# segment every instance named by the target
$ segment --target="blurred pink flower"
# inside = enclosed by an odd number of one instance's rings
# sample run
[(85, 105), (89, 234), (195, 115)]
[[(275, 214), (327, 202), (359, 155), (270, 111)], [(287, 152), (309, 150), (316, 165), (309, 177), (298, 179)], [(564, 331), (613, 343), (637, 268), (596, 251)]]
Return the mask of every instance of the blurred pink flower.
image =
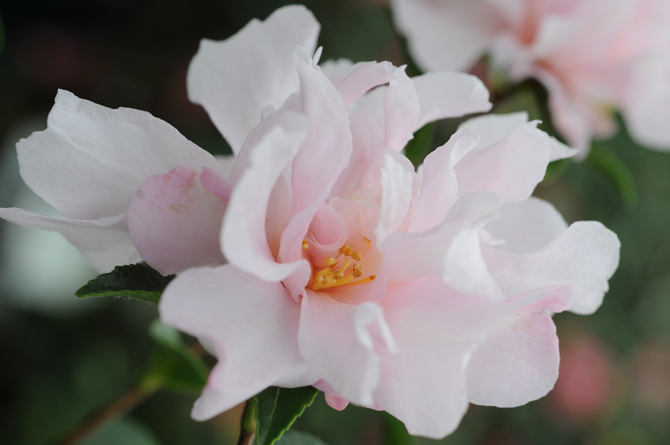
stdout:
[(429, 121), (490, 109), (487, 90), (475, 77), (457, 73), (432, 73), (412, 79), (390, 63), (336, 61), (317, 66), (319, 52), (311, 58), (319, 25), (304, 7), (282, 7), (263, 22), (253, 21), (237, 34), (224, 42), (203, 41), (189, 69), (188, 84), (190, 99), (203, 105), (236, 154), (229, 179), (233, 186), (219, 238), (228, 265), (192, 268), (180, 274), (167, 288), (159, 306), (163, 321), (199, 338), (219, 360), (192, 412), (195, 419), (205, 420), (236, 405), (271, 385), (290, 387), (313, 385), (326, 392), (328, 403), (340, 410), (349, 402), (387, 411), (402, 420), (412, 434), (441, 438), (456, 428), (469, 403), (507, 407), (521, 405), (548, 393), (558, 374), (558, 342), (550, 314), (568, 309), (585, 315), (598, 308), (618, 262), (618, 237), (597, 222), (578, 222), (569, 227), (552, 205), (530, 196), (551, 160), (571, 156), (575, 152), (540, 131), (523, 113), (470, 119), (445, 145), (429, 155), (417, 172), (401, 152), (413, 133)]
[(561, 419), (567, 419), (570, 423), (581, 424), (593, 420), (605, 413), (616, 394), (616, 381), (615, 366), (604, 345), (595, 338), (587, 337), (581, 337), (568, 342), (566, 346), (561, 348), (560, 374), (551, 397), (554, 406)]
[(393, 0), (395, 22), (399, 29), (407, 36), (410, 48), (418, 64), (425, 70), (468, 69), (485, 53), (489, 53), (494, 67), (504, 71), (515, 81), (530, 77), (538, 78), (550, 92), (549, 104), (556, 127), (571, 145), (578, 148), (582, 158), (588, 151), (591, 138), (609, 137), (616, 130), (612, 113), (615, 108), (622, 112), (631, 135), (644, 145), (661, 150), (670, 150), (670, 69), (670, 3), (663, 0)]

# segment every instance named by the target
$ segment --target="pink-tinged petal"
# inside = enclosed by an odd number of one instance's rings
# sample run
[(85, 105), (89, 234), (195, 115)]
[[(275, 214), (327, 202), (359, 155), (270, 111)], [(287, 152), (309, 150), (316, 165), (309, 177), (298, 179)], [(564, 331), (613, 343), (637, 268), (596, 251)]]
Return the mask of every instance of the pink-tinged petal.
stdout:
[(163, 275), (173, 274), (194, 267), (210, 264), (220, 264), (225, 261), (219, 244), (221, 226), (230, 191), (230, 184), (216, 184), (211, 172), (207, 177), (211, 187), (221, 186), (215, 190), (223, 195), (219, 196), (208, 192), (195, 170), (187, 165), (173, 169), (168, 174), (149, 177), (141, 186), (131, 204), (128, 214), (128, 226), (131, 237), (143, 260)]
[(312, 205), (317, 201), (322, 202), (337, 178), (347, 164), (352, 150), (352, 142), (347, 113), (342, 99), (332, 83), (321, 71), (318, 67), (313, 65), (311, 59), (304, 51), (298, 50), (295, 55), (296, 66), (300, 77), (302, 112), (311, 122), (302, 148), (294, 159), (291, 178), (294, 207), (293, 214), (296, 215)]
[[(282, 235), (278, 260), (285, 263), (299, 260), (302, 256), (302, 241), (314, 215), (330, 191), (338, 177), (349, 161), (352, 149), (348, 118), (342, 99), (330, 80), (312, 62), (311, 58), (303, 51), (297, 49), (295, 58), (301, 84), (302, 113), (309, 119), (310, 123), (306, 138), (292, 164), (290, 189), (293, 197), (292, 218)], [(301, 290), (309, 276), (302, 273), (298, 276), (284, 282), (295, 297)]]
[(352, 66), (345, 72), (339, 73), (334, 77), (328, 76), (341, 94), (345, 107), (347, 107), (364, 94), (375, 87), (389, 82), (393, 74), (399, 68), (395, 68), (390, 62), (361, 62)]
[(632, 136), (637, 140), (649, 147), (664, 151), (670, 151), (670, 130), (667, 125), (670, 120), (670, 81), (670, 62), (667, 55), (653, 53), (638, 64), (635, 70), (635, 78), (627, 95), (627, 102), (622, 110), (625, 117), (627, 126)]
[(374, 395), (374, 400), (380, 407), (404, 422), (410, 434), (439, 439), (450, 433), (456, 428), (468, 406), (465, 372), (470, 356), (478, 344), (484, 340), (500, 309), (487, 299), (461, 293), (451, 288), (438, 278), (415, 281), (403, 286), (390, 288), (386, 298), (381, 302), (389, 326), (398, 346), (398, 354), (391, 354), (381, 350), (383, 370), (379, 386)]
[(216, 155), (215, 158), (220, 167), (220, 173), (224, 178), (228, 178), (230, 175), (236, 162), (236, 157), (233, 155)]
[(525, 111), (505, 114), (489, 114), (469, 119), (460, 126), (459, 129), (467, 129), (479, 135), (480, 139), (478, 149), (483, 150), (488, 148), (502, 141), (515, 129), (520, 126), (528, 123), (528, 115)]
[(415, 194), (416, 182), (416, 176), (413, 166), (406, 157), (396, 153), (390, 152), (384, 156), (384, 165), (381, 171), (382, 200), (381, 204), (379, 222), (375, 229), (376, 244), (378, 249), (381, 249), (385, 239), (390, 233), (397, 232), (406, 219)]
[(507, 313), (501, 318), (484, 343), (479, 346), (473, 355), (467, 369), (468, 398), (471, 403), (490, 406), (507, 407), (520, 406), (544, 396), (552, 389), (558, 376), (559, 353), (556, 329), (551, 317), (553, 313), (561, 312), (569, 307), (571, 295), (568, 285), (535, 291), (533, 295), (520, 296), (505, 302)]
[(495, 239), (505, 242), (497, 248), (521, 254), (528, 253), (541, 249), (566, 230), (568, 226), (564, 219), (552, 204), (532, 196), (526, 201), (514, 203), (507, 203), (503, 205), (502, 216), (486, 225), (485, 230)]
[(384, 148), (400, 151), (404, 148), (408, 141), (412, 139), (414, 131), (420, 127), (418, 124), (420, 111), (419, 100), (414, 84), (406, 74), (404, 67), (396, 70), (390, 78), (389, 87), (386, 89), (384, 101), (385, 134), (384, 143)]
[(328, 405), (332, 408), (338, 411), (344, 410), (348, 405), (349, 401), (339, 396), (335, 390), (324, 380), (319, 380), (321, 381), (316, 382), (313, 386), (321, 391), (325, 393), (325, 399)]
[(358, 404), (368, 406), (372, 404), (372, 394), (378, 383), (381, 370), (379, 360), (379, 350), (395, 351), (395, 344), (386, 324), (381, 308), (375, 303), (366, 303), (355, 306), (338, 302), (321, 292), (317, 293), (307, 290), (302, 301), (300, 319), (299, 342), (301, 354), (318, 376), (329, 384), (341, 397)]
[(443, 222), (449, 210), (458, 197), (458, 184), (454, 167), (458, 161), (479, 144), (479, 136), (468, 129), (459, 129), (450, 139), (447, 143), (430, 153), (425, 159), (422, 166), (420, 195), (415, 213), (410, 226), (410, 232), (422, 232)]
[(425, 70), (449, 70), (464, 71), (471, 67), (485, 52), (487, 47), (492, 41), (501, 26), (495, 14), (485, 1), (477, 0), (454, 0), (437, 2), (424, 0), (392, 0), (394, 21), (399, 30), (407, 37), (410, 50), (417, 63)]
[(616, 235), (598, 222), (576, 222), (541, 250), (526, 254), (519, 254), (486, 246), (482, 246), (489, 271), (506, 296), (511, 296), (547, 286), (568, 285), (574, 294), (570, 311), (580, 314), (591, 314), (599, 307), (608, 288), (608, 281), (618, 266), (620, 243)]
[(111, 272), (115, 266), (120, 265), (138, 263), (141, 259), (139, 253), (133, 244), (129, 234), (125, 215), (105, 218), (98, 220), (73, 220), (50, 217), (15, 208), (0, 209), (0, 218), (27, 227), (50, 231), (59, 232), (73, 245), (78, 248), (81, 253), (96, 270), (101, 273)]
[(173, 280), (162, 295), (159, 310), (163, 322), (198, 338), (212, 346), (219, 361), (211, 373), (202, 399), (196, 402), (192, 414), (196, 420), (206, 420), (244, 401), (303, 366), (297, 342), (300, 311), (300, 305), (294, 302), (280, 283), (265, 282), (230, 265), (214, 268), (197, 268), (186, 271)]
[(235, 35), (225, 41), (215, 42), (208, 40), (201, 41), (200, 49), (192, 61), (188, 71), (187, 86), (190, 100), (203, 106), (216, 126), (229, 143), (235, 153), (239, 151), (249, 132), (260, 122), (262, 109), (268, 105), (277, 109), (291, 93), (297, 91), (299, 84), (292, 57), (296, 47), (301, 47), (310, 54), (314, 51), (319, 30), (319, 25), (312, 13), (302, 6), (287, 6), (277, 10), (263, 22), (254, 19)]
[[(530, 197), (537, 184), (544, 178), (549, 159), (550, 147), (548, 135), (536, 128), (538, 121), (517, 126), (502, 140), (486, 147), (487, 137), (486, 130), (480, 133), (481, 137), (480, 144), (482, 148), (478, 147), (466, 155), (455, 167), (458, 179), (459, 195), (484, 190), (493, 191), (503, 202), (516, 201), (522, 201)], [(487, 121), (491, 123), (492, 132), (497, 133), (495, 122), (498, 116), (492, 115), (476, 118), (478, 123), (482, 123)], [(473, 128), (466, 124), (465, 128)]]
[(493, 105), (489, 102), (489, 91), (481, 81), (476, 77), (468, 74), (455, 72), (433, 72), (412, 78), (420, 104), (420, 114), (415, 131), (427, 123), (441, 119), (462, 116), (472, 113), (489, 111)]
[(362, 181), (373, 164), (384, 152), (385, 123), (384, 118), (384, 98), (387, 87), (382, 86), (368, 93), (348, 109), (353, 149), (348, 165), (341, 174), (333, 188), (330, 196), (347, 197), (360, 188)]
[[(452, 208), (442, 224), (420, 233), (391, 233), (384, 244), (384, 269), (389, 287), (399, 284), (426, 278), (443, 277), (453, 282), (449, 284), (467, 287), (473, 287), (487, 283), (489, 288), (495, 288), (479, 254), (479, 234), (482, 226), (499, 214), (500, 204), (495, 195), (487, 192), (464, 196)], [(463, 257), (458, 258), (464, 248)], [(472, 253), (466, 250), (472, 248)]]
[(562, 143), (555, 138), (550, 136), (549, 140), (550, 150), (550, 162), (558, 160), (576, 156), (578, 154), (578, 150), (570, 147)]
[(163, 174), (180, 165), (189, 165), (199, 169), (206, 165), (218, 171), (218, 165), (214, 157), (187, 140), (173, 127), (145, 112), (126, 108), (110, 109), (79, 98), (64, 90), (59, 90), (55, 104), (48, 117), (48, 129), (35, 133), (16, 144), (21, 175), (28, 186), (43, 199), (68, 218), (79, 219), (98, 219), (108, 215), (125, 213), (142, 182), (148, 177), (158, 174)]
[[(249, 166), (241, 174), (231, 195), (224, 219), (221, 235), (221, 245), (226, 259), (238, 268), (268, 281), (280, 281), (295, 271), (299, 264), (278, 264), (269, 247), (265, 229), (267, 220), (275, 216), (267, 214), (268, 204), (272, 192), (284, 169), (290, 165), (305, 137), (305, 121), (301, 115), (290, 112), (281, 112), (281, 119), (273, 121), (277, 125), (263, 127), (263, 134), (258, 136), (259, 143), (243, 152)], [(296, 129), (303, 127), (302, 132)]]

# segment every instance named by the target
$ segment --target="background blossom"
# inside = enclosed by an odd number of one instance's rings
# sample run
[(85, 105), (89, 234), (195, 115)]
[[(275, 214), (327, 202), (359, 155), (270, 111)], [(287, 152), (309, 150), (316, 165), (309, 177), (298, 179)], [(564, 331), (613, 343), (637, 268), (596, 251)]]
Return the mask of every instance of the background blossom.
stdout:
[(661, 150), (670, 150), (670, 133), (663, 123), (668, 120), (668, 68), (670, 36), (667, 26), (670, 10), (666, 2), (655, 0), (611, 1), (595, 0), (561, 1), (530, 0), (472, 1), (394, 0), (394, 17), (399, 28), (408, 38), (410, 50), (424, 70), (452, 69), (467, 70), (485, 54), (489, 54), (492, 65), (515, 81), (531, 77), (539, 80), (549, 91), (549, 104), (555, 126), (571, 145), (580, 149), (582, 157), (586, 155), (592, 138), (608, 138), (615, 132), (616, 125), (612, 115), (614, 109), (621, 112), (632, 135), (644, 145)]

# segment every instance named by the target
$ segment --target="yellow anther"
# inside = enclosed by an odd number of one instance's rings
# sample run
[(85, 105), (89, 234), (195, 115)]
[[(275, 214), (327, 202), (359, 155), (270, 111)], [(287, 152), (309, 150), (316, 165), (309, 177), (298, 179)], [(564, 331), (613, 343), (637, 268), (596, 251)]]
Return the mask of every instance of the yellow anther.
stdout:
[(356, 251), (352, 251), (350, 255), (354, 260), (359, 261), (363, 258), (362, 257), (360, 253)]
[(309, 246), (306, 240), (303, 240), (302, 244), (302, 248), (303, 250), (307, 250), (309, 247)]
[(325, 260), (325, 265), (328, 267), (332, 267), (336, 265), (338, 261), (334, 258), (332, 257), (330, 257)]
[(360, 265), (356, 264), (353, 267), (353, 271), (352, 273), (353, 277), (358, 278), (362, 276), (362, 269)]
[(371, 240), (367, 238), (364, 238), (366, 242), (368, 245), (369, 246), (371, 246)]
[(342, 279), (344, 276), (344, 271), (343, 271), (340, 269), (331, 272), (331, 277), (332, 277), (336, 280)]
[(369, 278), (370, 281), (374, 281), (376, 279), (376, 275), (371, 275)]
[(345, 245), (340, 249), (340, 253), (342, 253), (346, 256), (350, 256), (352, 250), (350, 245)]

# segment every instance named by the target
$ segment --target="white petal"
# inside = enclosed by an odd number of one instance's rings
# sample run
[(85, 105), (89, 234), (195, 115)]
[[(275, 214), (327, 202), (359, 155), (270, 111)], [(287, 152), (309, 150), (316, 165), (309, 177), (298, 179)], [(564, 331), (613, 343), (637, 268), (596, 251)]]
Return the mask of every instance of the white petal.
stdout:
[[(255, 275), (264, 280), (275, 281), (281, 280), (296, 270), (297, 264), (278, 264), (270, 250), (265, 231), (266, 219), (275, 217), (266, 213), (271, 193), (283, 171), (292, 161), (305, 137), (304, 128), (306, 124), (302, 116), (292, 112), (280, 112), (272, 116), (272, 120), (265, 121), (257, 130), (259, 134), (253, 138), (260, 140), (256, 145), (241, 153), (240, 159), (246, 159), (248, 167), (241, 175), (231, 195), (224, 219), (221, 235), (221, 245), (225, 256), (229, 262), (242, 270)], [(302, 127), (302, 131), (297, 130)]]
[[(569, 307), (571, 294), (567, 285), (557, 288), (544, 289), (535, 296), (529, 296), (534, 300), (531, 304), (526, 304), (516, 309), (512, 309), (520, 301), (508, 301), (505, 305), (511, 307), (482, 345), (478, 347), (467, 368), (468, 398), (472, 404), (505, 407), (520, 406), (544, 396), (552, 389), (558, 376), (559, 355), (558, 340), (555, 327), (551, 317), (553, 313), (560, 312)], [(524, 300), (530, 297), (521, 296)]]
[(518, 254), (486, 246), (482, 247), (488, 268), (505, 295), (512, 296), (542, 287), (556, 285), (569, 285), (573, 293), (571, 311), (581, 314), (591, 314), (599, 307), (608, 288), (608, 281), (618, 266), (620, 243), (616, 235), (599, 222), (575, 222), (568, 229), (539, 251), (526, 254)]
[(249, 132), (260, 122), (262, 108), (269, 105), (277, 109), (291, 93), (297, 91), (299, 85), (292, 54), (297, 47), (303, 48), (310, 54), (314, 53), (319, 26), (312, 13), (302, 6), (294, 6), (279, 8), (263, 22), (254, 19), (235, 35), (227, 40), (218, 42), (203, 39), (199, 50), (190, 65), (187, 78), (187, 85), (190, 100), (203, 106), (216, 126), (229, 143), (235, 153), (239, 151)]
[(275, 383), (303, 365), (297, 342), (300, 306), (293, 301), (280, 283), (268, 283), (247, 274), (230, 265), (214, 268), (203, 268), (191, 269), (179, 275), (166, 289), (162, 296), (159, 307), (161, 319), (167, 324), (199, 338), (212, 345), (219, 361), (210, 376), (202, 398), (196, 402), (192, 414), (196, 420), (205, 420), (242, 402)]
[(112, 271), (115, 266), (136, 263), (141, 260), (140, 255), (134, 246), (129, 235), (125, 215), (89, 221), (85, 220), (72, 220), (50, 217), (15, 208), (0, 209), (0, 218), (4, 219), (23, 226), (61, 233), (69, 242), (79, 249), (82, 254), (97, 271), (101, 273)]
[(408, 285), (391, 288), (382, 303), (386, 318), (398, 346), (398, 354), (381, 351), (383, 370), (379, 387), (373, 397), (379, 406), (405, 423), (410, 434), (439, 439), (454, 431), (468, 407), (465, 372), (469, 357), (479, 342), (483, 341), (495, 318), (499, 309), (488, 300), (462, 294), (454, 290), (437, 278), (416, 281)]
[(411, 204), (414, 193), (414, 185), (416, 177), (413, 167), (409, 161), (401, 155), (386, 154), (384, 157), (384, 166), (381, 171), (381, 184), (383, 189), (380, 213), (379, 222), (375, 230), (376, 241), (378, 250), (382, 250), (382, 246), (386, 236), (398, 230), (407, 216)]
[(427, 123), (440, 119), (463, 116), (472, 113), (489, 111), (493, 105), (489, 102), (489, 91), (481, 81), (476, 77), (468, 74), (455, 72), (433, 72), (412, 78), (418, 97), (421, 110), (416, 130), (420, 128)]
[(60, 90), (48, 119), (48, 127), (45, 131), (33, 133), (29, 138), (21, 140), (17, 145), (21, 175), (28, 186), (47, 202), (68, 218), (83, 219), (97, 219), (108, 215), (125, 213), (135, 193), (144, 179), (157, 174), (163, 174), (180, 165), (189, 165), (199, 169), (206, 165), (218, 172), (219, 167), (214, 157), (187, 140), (173, 127), (145, 112), (126, 108), (110, 109), (79, 98), (66, 91)]
[[(372, 393), (377, 386), (379, 380), (380, 366), (377, 349), (395, 350), (395, 345), (389, 331), (380, 308), (377, 304), (370, 302), (355, 306), (339, 302), (322, 293), (316, 293), (308, 290), (302, 300), (299, 337), (300, 351), (316, 375), (327, 382), (340, 396), (355, 403), (368, 406), (372, 405)], [(382, 344), (375, 345), (376, 341)]]
[(502, 216), (486, 225), (485, 230), (495, 239), (505, 241), (500, 247), (501, 249), (521, 254), (528, 253), (541, 249), (566, 230), (568, 226), (560, 213), (550, 203), (531, 196), (527, 201), (512, 203), (503, 204)]
[(395, 23), (399, 30), (407, 37), (410, 50), (417, 63), (425, 70), (453, 70), (464, 71), (471, 67), (483, 54), (500, 27), (493, 10), (481, 0), (454, 0), (437, 2), (410, 0), (392, 0)]

